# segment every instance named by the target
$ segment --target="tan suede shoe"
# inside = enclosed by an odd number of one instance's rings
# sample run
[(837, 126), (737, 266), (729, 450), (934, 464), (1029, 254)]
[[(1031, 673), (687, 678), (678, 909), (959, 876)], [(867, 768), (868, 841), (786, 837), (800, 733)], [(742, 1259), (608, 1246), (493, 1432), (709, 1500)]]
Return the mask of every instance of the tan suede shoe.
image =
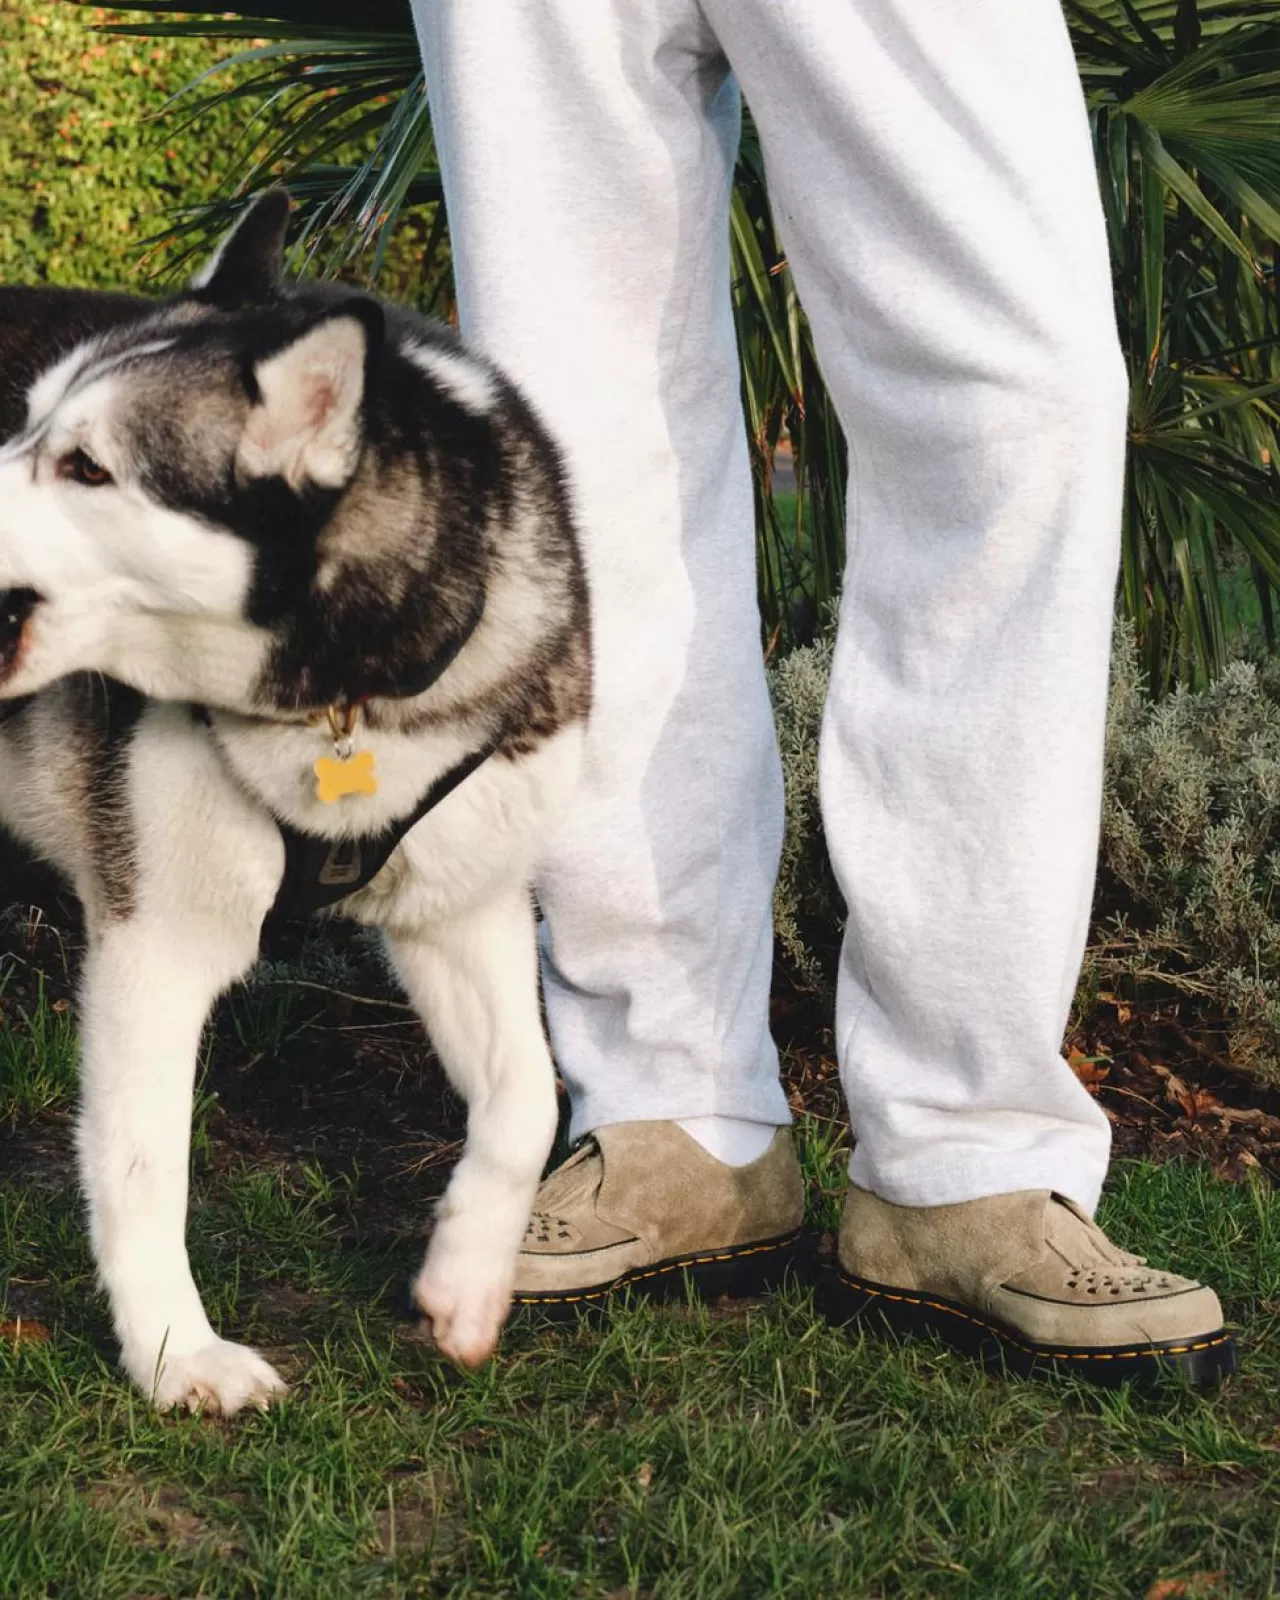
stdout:
[(1107, 1384), (1176, 1367), (1197, 1384), (1209, 1383), (1236, 1370), (1235, 1344), (1223, 1328), (1221, 1307), (1213, 1290), (1188, 1279), (1146, 1267), (1144, 1259), (1118, 1250), (1076, 1204), (1050, 1191), (1025, 1191), (941, 1207), (900, 1207), (853, 1186), (847, 1197), (838, 1245), (838, 1267), (824, 1299), (834, 1320), (884, 1326), (902, 1335), (935, 1334), (956, 1347), (1020, 1372), (1058, 1368)]
[(748, 1166), (732, 1167), (714, 1158), (672, 1121), (613, 1124), (597, 1130), (542, 1183), (517, 1266), (513, 1305), (540, 1309), (555, 1317), (587, 1309), (624, 1290), (657, 1298), (681, 1293), (687, 1281), (703, 1295), (754, 1295), (778, 1286), (802, 1257), (803, 1188), (790, 1131), (780, 1128), (766, 1153)]

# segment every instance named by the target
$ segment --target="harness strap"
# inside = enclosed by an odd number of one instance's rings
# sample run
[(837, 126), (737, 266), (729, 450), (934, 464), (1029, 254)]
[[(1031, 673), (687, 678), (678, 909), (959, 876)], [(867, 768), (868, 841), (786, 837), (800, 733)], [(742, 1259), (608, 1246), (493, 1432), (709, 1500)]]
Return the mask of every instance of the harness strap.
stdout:
[[(511, 730), (505, 720), (489, 740), (442, 774), (431, 784), (416, 807), (378, 834), (353, 838), (333, 838), (305, 833), (271, 812), (286, 849), (284, 873), (269, 914), (301, 920), (336, 904), (369, 885), (411, 829), (498, 750)], [(212, 727), (212, 717), (207, 707), (191, 706), (192, 717), (204, 726)]]
[[(497, 751), (510, 730), (504, 722), (488, 742), (436, 779), (412, 813), (391, 823), (382, 833), (365, 837), (336, 839), (304, 833), (272, 813), (285, 845), (285, 871), (270, 913), (302, 919), (331, 906), (368, 886), (412, 827)], [(481, 587), (460, 631), (414, 673), (383, 684), (367, 677), (354, 704), (375, 697), (413, 698), (425, 692), (442, 676), (477, 630), (485, 612), (485, 592)], [(192, 706), (193, 717), (211, 728), (213, 719), (207, 707)]]
[(271, 913), (301, 920), (338, 903), (370, 884), (409, 831), (497, 751), (509, 731), (504, 723), (487, 743), (435, 779), (413, 811), (391, 823), (385, 830), (372, 836), (334, 839), (304, 833), (279, 818), (275, 819), (285, 846), (285, 870)]

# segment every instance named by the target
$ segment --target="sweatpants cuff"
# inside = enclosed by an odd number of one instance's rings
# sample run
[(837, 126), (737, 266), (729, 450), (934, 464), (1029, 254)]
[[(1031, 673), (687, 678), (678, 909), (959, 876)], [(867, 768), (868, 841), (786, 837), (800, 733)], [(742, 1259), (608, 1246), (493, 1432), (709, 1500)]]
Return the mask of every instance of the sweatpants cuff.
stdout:
[(775, 1127), (789, 1126), (794, 1120), (780, 1084), (775, 1081), (772, 1086), (763, 1086), (758, 1093), (716, 1098), (697, 1093), (662, 1098), (622, 1099), (603, 1094), (581, 1096), (575, 1100), (569, 1131), (570, 1140), (574, 1141), (602, 1126), (635, 1121), (678, 1120), (710, 1116), (728, 1117)]
[(965, 1153), (951, 1157), (934, 1149), (922, 1151), (917, 1158), (877, 1168), (862, 1147), (856, 1147), (849, 1161), (849, 1181), (893, 1204), (915, 1207), (941, 1206), (1027, 1190), (1050, 1190), (1068, 1197), (1092, 1216), (1096, 1209), (1108, 1167), (1107, 1152), (1099, 1156), (1065, 1137), (1061, 1141), (1030, 1151), (1008, 1155)]

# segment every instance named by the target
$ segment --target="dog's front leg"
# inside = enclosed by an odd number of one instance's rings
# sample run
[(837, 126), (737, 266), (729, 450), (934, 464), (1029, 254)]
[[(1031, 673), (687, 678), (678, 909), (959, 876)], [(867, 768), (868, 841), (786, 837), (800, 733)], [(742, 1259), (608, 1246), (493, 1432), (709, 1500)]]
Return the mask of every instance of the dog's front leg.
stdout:
[(162, 1408), (205, 1405), (226, 1413), (266, 1400), (285, 1386), (273, 1369), (253, 1351), (217, 1337), (206, 1316), (189, 1268), (185, 1244), (190, 1128), (194, 1076), (202, 1027), (214, 997), (252, 960), (254, 940), (228, 941), (222, 928), (150, 919), (112, 923), (92, 938), (86, 960), (82, 993), (83, 1037), (82, 1096), (78, 1135), (80, 1166), (99, 1277), (106, 1290), (127, 1373)]
[(522, 891), (412, 937), (388, 937), (389, 948), (406, 989), (418, 1009), (451, 1080), (468, 1101), (467, 1145), (441, 1202), (424, 1264), (413, 1285), (414, 1300), (431, 1322), (436, 1341), (445, 1355), (474, 1366), (491, 1354), (509, 1306), (517, 1254), (556, 1127), (554, 1072), (538, 1011), (536, 954), (532, 906)]

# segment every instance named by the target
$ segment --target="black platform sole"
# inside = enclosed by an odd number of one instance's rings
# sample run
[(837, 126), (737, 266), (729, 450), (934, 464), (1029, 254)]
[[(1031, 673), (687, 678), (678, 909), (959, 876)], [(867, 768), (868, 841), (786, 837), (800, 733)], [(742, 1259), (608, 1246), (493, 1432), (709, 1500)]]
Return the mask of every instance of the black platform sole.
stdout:
[(1148, 1383), (1176, 1374), (1198, 1387), (1210, 1386), (1237, 1370), (1237, 1353), (1233, 1337), (1221, 1329), (1188, 1339), (1112, 1349), (1040, 1345), (1005, 1325), (978, 1317), (971, 1309), (942, 1296), (893, 1288), (860, 1279), (837, 1267), (819, 1283), (819, 1305), (829, 1320), (841, 1325), (856, 1324), (875, 1334), (887, 1333), (902, 1340), (931, 1335), (991, 1367), (1030, 1377), (1054, 1371), (1071, 1373), (1110, 1387), (1129, 1380)]
[(657, 1301), (684, 1298), (689, 1290), (704, 1299), (754, 1297), (773, 1292), (789, 1280), (807, 1283), (813, 1274), (809, 1239), (800, 1228), (787, 1234), (735, 1248), (675, 1257), (630, 1271), (609, 1282), (586, 1289), (553, 1293), (515, 1293), (512, 1305), (513, 1314), (536, 1313), (555, 1321), (569, 1321), (601, 1310), (624, 1297), (635, 1296)]

